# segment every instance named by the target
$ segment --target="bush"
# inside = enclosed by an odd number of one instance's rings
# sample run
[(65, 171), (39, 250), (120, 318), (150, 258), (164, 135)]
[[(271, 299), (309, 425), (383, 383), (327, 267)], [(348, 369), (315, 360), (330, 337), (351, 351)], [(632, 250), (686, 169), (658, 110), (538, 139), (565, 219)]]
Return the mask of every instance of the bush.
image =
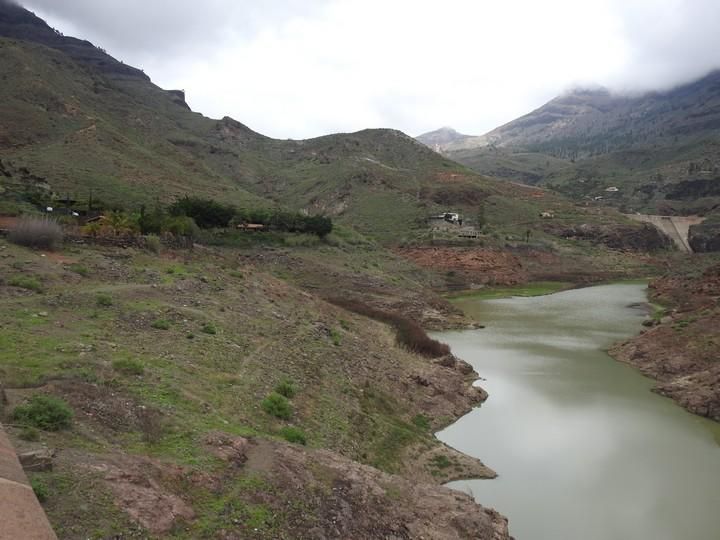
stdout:
[(159, 237), (154, 235), (150, 235), (145, 238), (145, 245), (147, 250), (155, 254), (159, 254), (161, 250), (162, 244)]
[(334, 346), (340, 346), (342, 341), (342, 337), (340, 333), (334, 328), (330, 330), (330, 337), (332, 341)]
[(287, 398), (284, 396), (276, 392), (271, 392), (261, 403), (262, 409), (267, 413), (281, 419), (288, 420), (292, 414), (292, 408)]
[(152, 328), (158, 329), (161, 330), (168, 330), (170, 327), (170, 322), (164, 319), (158, 319), (151, 324)]
[(63, 237), (63, 232), (61, 226), (54, 220), (47, 218), (23, 218), (11, 232), (8, 237), (9, 241), (16, 244), (32, 248), (53, 250), (62, 243)]
[(205, 324), (204, 324), (201, 330), (205, 333), (207, 334), (214, 335), (218, 332), (215, 326), (211, 323), (207, 323)]
[(289, 399), (293, 398), (296, 394), (296, 389), (292, 382), (286, 379), (280, 382), (275, 388), (275, 392)]
[(12, 419), (22, 425), (28, 426), (50, 431), (57, 431), (70, 426), (73, 414), (69, 406), (61, 399), (51, 396), (39, 394), (34, 396), (25, 404), (17, 406), (12, 413)]
[(192, 218), (199, 228), (210, 228), (227, 227), (235, 215), (236, 211), (234, 207), (228, 205), (224, 205), (213, 200), (196, 197), (184, 197), (171, 205), (168, 209), (169, 213), (173, 216), (186, 216)]
[(120, 236), (124, 237), (137, 235), (140, 231), (140, 227), (137, 216), (133, 216), (121, 211), (113, 211), (104, 216), (102, 219), (86, 224), (82, 229), (84, 234), (88, 234), (94, 236), (100, 236), (109, 237)]
[(430, 358), (434, 358), (450, 354), (451, 351), (449, 346), (429, 337), (423, 328), (413, 321), (401, 317), (397, 319), (395, 325), (397, 333), (396, 338), (399, 344), (411, 351)]
[(113, 300), (111, 296), (107, 294), (102, 293), (97, 295), (96, 300), (97, 305), (101, 307), (109, 307), (113, 305)]
[(48, 500), (49, 494), (49, 490), (47, 486), (43, 481), (38, 478), (32, 478), (30, 482), (33, 491), (39, 502), (43, 503)]
[(8, 282), (9, 285), (16, 287), (34, 291), (35, 292), (41, 292), (43, 288), (41, 282), (37, 278), (30, 276), (13, 276)]
[(146, 235), (154, 234), (157, 235), (163, 231), (163, 225), (167, 217), (161, 206), (148, 213), (143, 205), (140, 210), (140, 215), (138, 221), (141, 234)]
[(117, 371), (127, 375), (143, 375), (144, 371), (144, 365), (140, 361), (133, 359), (128, 359), (124, 358), (112, 361), (112, 367)]
[(306, 445), (307, 441), (306, 437), (303, 431), (298, 428), (290, 426), (286, 426), (288, 427), (283, 427), (280, 431), (280, 435), (287, 441), (291, 443)]
[(415, 322), (397, 313), (384, 311), (355, 300), (343, 298), (328, 299), (332, 303), (350, 311), (392, 325), (396, 331), (396, 340), (398, 344), (410, 351), (430, 358), (434, 358), (450, 354), (451, 350), (448, 345), (431, 338), (427, 334), (424, 329)]
[(186, 216), (173, 216), (167, 218), (163, 225), (163, 231), (177, 236), (181, 236), (191, 238), (195, 238), (199, 233), (199, 228), (193, 218)]
[(88, 268), (83, 265), (82, 265), (76, 263), (69, 265), (68, 269), (73, 272), (85, 277), (89, 276), (90, 272)]

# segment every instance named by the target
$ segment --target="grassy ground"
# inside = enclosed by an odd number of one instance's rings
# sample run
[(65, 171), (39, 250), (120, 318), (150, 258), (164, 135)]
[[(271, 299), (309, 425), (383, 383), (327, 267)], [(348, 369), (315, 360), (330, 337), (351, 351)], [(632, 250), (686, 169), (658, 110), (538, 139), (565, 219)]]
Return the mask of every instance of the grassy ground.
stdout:
[[(265, 249), (267, 265), (249, 264), (235, 248), (200, 248), (192, 252), (163, 252), (161, 256), (131, 249), (69, 247), (58, 253), (38, 253), (0, 241), (0, 378), (11, 401), (3, 412), (12, 438), (21, 449), (43, 444), (59, 450), (55, 471), (36, 475), (48, 487), (46, 509), (61, 538), (102, 538), (132, 529), (127, 516), (115, 505), (104, 469), (136, 467), (137, 460), (152, 459), (198, 474), (216, 474), (225, 467), (204, 445), (204, 438), (213, 432), (281, 440), (290, 427), (301, 433), (310, 447), (329, 449), (390, 472), (403, 472), (403, 453), (409, 446), (436, 446), (430, 427), (439, 424), (442, 398), (429, 388), (404, 383), (413, 372), (426, 378), (435, 367), (428, 361), (396, 347), (392, 331), (384, 325), (341, 310), (293, 286), (287, 279), (309, 282), (322, 258), (329, 272), (338, 264), (336, 287), (351, 274), (382, 285), (400, 260), (383, 268), (382, 253), (371, 247), (283, 248), (282, 258), (271, 262), (273, 249)], [(236, 514), (271, 538), (274, 530), (285, 530), (281, 516), (270, 515), (257, 494), (264, 489), (240, 473), (218, 490), (194, 489), (185, 497), (200, 516), (171, 536), (181, 538), (207, 537), (221, 525), (231, 500)], [(54, 394), (69, 403), (75, 415), (71, 429), (55, 432), (40, 431), (38, 441), (24, 441), (22, 427), (15, 427), (9, 415), (17, 404), (38, 393)], [(280, 385), (289, 381), (294, 388), (288, 419), (276, 418), (264, 410), (261, 402)], [(282, 272), (287, 260), (310, 261), (298, 275)], [(409, 277), (388, 284), (399, 293), (405, 287), (422, 288)], [(345, 249), (354, 253), (354, 259), (344, 261)], [(413, 421), (420, 413), (427, 420), (421, 425)]]

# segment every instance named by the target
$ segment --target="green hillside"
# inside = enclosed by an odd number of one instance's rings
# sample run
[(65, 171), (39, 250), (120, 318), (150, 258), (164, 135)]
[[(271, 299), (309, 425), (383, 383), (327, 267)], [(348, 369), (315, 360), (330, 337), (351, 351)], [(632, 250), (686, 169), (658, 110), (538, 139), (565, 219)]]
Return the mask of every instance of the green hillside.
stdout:
[(53, 197), (69, 197), (82, 204), (91, 197), (108, 205), (136, 209), (142, 204), (168, 203), (185, 194), (205, 195), (240, 207), (281, 206), (327, 215), (389, 244), (423, 235), (427, 216), (448, 210), (459, 211), (472, 218), (483, 212), (487, 223), (501, 234), (523, 232), (528, 223), (539, 223), (539, 214), (551, 207), (581, 221), (599, 219), (595, 213), (586, 215), (562, 198), (549, 193), (541, 194), (491, 179), (435, 153), (405, 134), (392, 130), (366, 130), (350, 134), (335, 134), (308, 140), (276, 140), (264, 136), (228, 117), (214, 121), (188, 109), (181, 92), (161, 90), (141, 71), (122, 64), (88, 42), (60, 35), (35, 16), (16, 6), (0, 2), (0, 39), (0, 159), (3, 163), (0, 187), (4, 191), (0, 212), (11, 213), (52, 203)]

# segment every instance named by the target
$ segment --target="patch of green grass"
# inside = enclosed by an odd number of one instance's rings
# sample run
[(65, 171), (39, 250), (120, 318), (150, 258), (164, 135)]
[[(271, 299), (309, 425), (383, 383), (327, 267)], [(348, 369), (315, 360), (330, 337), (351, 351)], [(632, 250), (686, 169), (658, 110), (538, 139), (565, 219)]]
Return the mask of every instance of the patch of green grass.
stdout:
[(67, 403), (60, 399), (52, 396), (39, 394), (32, 397), (27, 403), (19, 405), (13, 410), (12, 419), (21, 425), (33, 427), (49, 431), (57, 431), (69, 427), (72, 421), (73, 413), (71, 409)]
[(8, 281), (8, 285), (29, 290), (36, 292), (42, 292), (43, 288), (42, 284), (37, 278), (30, 276), (12, 276)]
[(117, 371), (126, 375), (134, 375), (138, 376), (143, 375), (145, 369), (143, 363), (135, 359), (129, 358), (121, 358), (113, 361), (112, 364), (113, 369)]
[(413, 424), (420, 429), (427, 431), (429, 431), (431, 427), (428, 419), (425, 415), (421, 414), (417, 414), (412, 420)]
[(31, 487), (39, 502), (43, 503), (48, 500), (50, 494), (49, 489), (46, 483), (41, 479), (37, 477), (33, 477), (30, 481)]
[(101, 293), (96, 296), (96, 304), (101, 307), (109, 307), (113, 305), (113, 299), (110, 295), (105, 293)]
[(217, 330), (216, 326), (212, 323), (206, 323), (202, 326), (201, 330), (202, 332), (210, 335), (214, 335), (217, 334)]
[(317, 235), (309, 234), (301, 234), (289, 233), (284, 236), (283, 240), (284, 244), (290, 247), (314, 247), (320, 244), (321, 240)]
[(154, 321), (151, 325), (152, 328), (160, 330), (169, 330), (171, 326), (170, 322), (168, 320), (164, 319), (159, 319)]
[(84, 277), (89, 277), (90, 273), (89, 269), (85, 266), (78, 263), (74, 263), (70, 265), (69, 264), (68, 269), (73, 272)]
[(369, 386), (364, 388), (361, 398), (361, 408), (366, 418), (373, 418), (373, 421), (358, 426), (361, 432), (361, 437), (370, 443), (368, 448), (367, 455), (364, 461), (386, 472), (397, 472), (405, 448), (428, 437), (427, 433), (421, 430), (414, 425), (400, 420), (397, 415), (403, 413), (394, 397), (377, 389)]
[(287, 420), (292, 416), (292, 406), (286, 397), (276, 392), (271, 392), (266, 398), (262, 400), (261, 405), (262, 409), (267, 413), (280, 419)]
[(452, 464), (451, 460), (447, 456), (443, 455), (436, 455), (431, 459), (430, 464), (434, 467), (440, 469), (444, 469), (450, 467)]
[(565, 290), (572, 286), (572, 283), (562, 282), (534, 282), (512, 287), (488, 287), (472, 291), (464, 291), (447, 295), (447, 297), (453, 300), (460, 300), (465, 298), (486, 299), (496, 299), (512, 297), (526, 297), (539, 296), (551, 294)]
[(275, 392), (291, 400), (296, 394), (296, 389), (293, 382), (287, 379), (283, 379), (275, 388)]
[(286, 426), (281, 429), (279, 433), (286, 441), (297, 444), (306, 445), (307, 441), (306, 435), (303, 431), (298, 428), (291, 426)]
[(334, 329), (330, 329), (330, 337), (333, 344), (333, 345), (338, 347), (341, 345), (342, 341), (342, 337), (341, 333), (337, 330), (333, 328)]

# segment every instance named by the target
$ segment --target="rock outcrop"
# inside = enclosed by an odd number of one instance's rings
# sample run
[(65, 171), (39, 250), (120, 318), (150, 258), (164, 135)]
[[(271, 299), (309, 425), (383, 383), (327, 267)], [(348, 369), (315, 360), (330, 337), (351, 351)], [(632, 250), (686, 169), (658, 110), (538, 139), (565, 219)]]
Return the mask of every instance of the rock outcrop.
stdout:
[(720, 421), (720, 366), (717, 362), (720, 352), (720, 340), (717, 336), (717, 330), (720, 326), (720, 265), (707, 269), (700, 277), (666, 278), (655, 280), (650, 286), (653, 298), (672, 307), (671, 311), (638, 336), (615, 346), (610, 352), (617, 359), (635, 366), (645, 374), (658, 380), (655, 391), (673, 399), (688, 410), (696, 414)]

